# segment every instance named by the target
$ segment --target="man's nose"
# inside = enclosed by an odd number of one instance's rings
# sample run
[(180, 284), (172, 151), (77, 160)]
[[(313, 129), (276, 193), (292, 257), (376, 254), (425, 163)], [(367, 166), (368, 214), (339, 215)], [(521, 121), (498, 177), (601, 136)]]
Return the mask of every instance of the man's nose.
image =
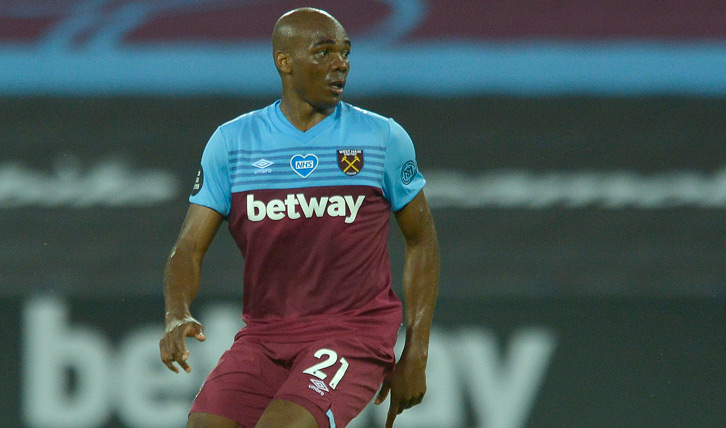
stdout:
[(349, 67), (349, 60), (342, 54), (336, 54), (333, 59), (332, 62), (332, 66), (333, 70), (338, 71), (347, 72)]

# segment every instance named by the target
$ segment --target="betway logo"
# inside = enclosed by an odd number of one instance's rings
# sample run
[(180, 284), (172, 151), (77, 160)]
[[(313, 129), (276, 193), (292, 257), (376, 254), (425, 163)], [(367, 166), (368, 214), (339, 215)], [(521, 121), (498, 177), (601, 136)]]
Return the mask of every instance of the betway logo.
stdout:
[(348, 195), (342, 196), (324, 196), (319, 198), (313, 197), (308, 200), (303, 193), (297, 194), (288, 194), (284, 200), (274, 198), (267, 203), (255, 199), (253, 194), (247, 194), (247, 216), (250, 221), (257, 222), (268, 218), (272, 220), (280, 220), (286, 217), (293, 220), (301, 218), (322, 217), (326, 214), (331, 217), (345, 217), (345, 223), (353, 223), (366, 196), (361, 195), (356, 198)]

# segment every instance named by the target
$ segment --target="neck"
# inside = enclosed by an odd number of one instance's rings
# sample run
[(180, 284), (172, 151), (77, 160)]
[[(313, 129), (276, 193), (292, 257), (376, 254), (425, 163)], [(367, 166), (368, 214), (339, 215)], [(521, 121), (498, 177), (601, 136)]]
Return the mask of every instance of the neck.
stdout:
[(335, 107), (320, 109), (316, 108), (308, 103), (298, 99), (283, 96), (280, 105), (281, 110), (291, 124), (300, 131), (305, 132), (312, 128), (323, 120), (335, 111)]

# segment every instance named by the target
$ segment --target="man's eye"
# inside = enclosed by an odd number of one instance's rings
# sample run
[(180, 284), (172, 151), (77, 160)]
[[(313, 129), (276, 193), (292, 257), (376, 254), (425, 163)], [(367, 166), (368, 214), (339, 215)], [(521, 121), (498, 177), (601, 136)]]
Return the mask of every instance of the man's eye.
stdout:
[(350, 56), (350, 51), (344, 51), (343, 54), (344, 57), (347, 58)]
[(322, 51), (318, 51), (317, 55), (323, 57), (327, 56), (328, 52), (328, 50), (320, 50)]

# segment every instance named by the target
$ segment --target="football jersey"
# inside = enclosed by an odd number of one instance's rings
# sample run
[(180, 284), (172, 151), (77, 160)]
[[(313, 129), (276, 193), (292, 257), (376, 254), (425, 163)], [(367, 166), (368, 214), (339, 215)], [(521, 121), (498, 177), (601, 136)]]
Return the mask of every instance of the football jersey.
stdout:
[(342, 102), (338, 104), (334, 112), (308, 131), (303, 132), (294, 127), (283, 114), (279, 101), (265, 108), (245, 114), (217, 128), (203, 152), (200, 171), (189, 202), (211, 208), (227, 218), (229, 229), (245, 260), (243, 283), (243, 319), (247, 325), (239, 334), (303, 341), (312, 340), (331, 334), (356, 333), (393, 338), (401, 322), (401, 303), (392, 289), (387, 241), (391, 211), (399, 211), (418, 194), (426, 182), (417, 167), (413, 143), (403, 128), (393, 120)]

